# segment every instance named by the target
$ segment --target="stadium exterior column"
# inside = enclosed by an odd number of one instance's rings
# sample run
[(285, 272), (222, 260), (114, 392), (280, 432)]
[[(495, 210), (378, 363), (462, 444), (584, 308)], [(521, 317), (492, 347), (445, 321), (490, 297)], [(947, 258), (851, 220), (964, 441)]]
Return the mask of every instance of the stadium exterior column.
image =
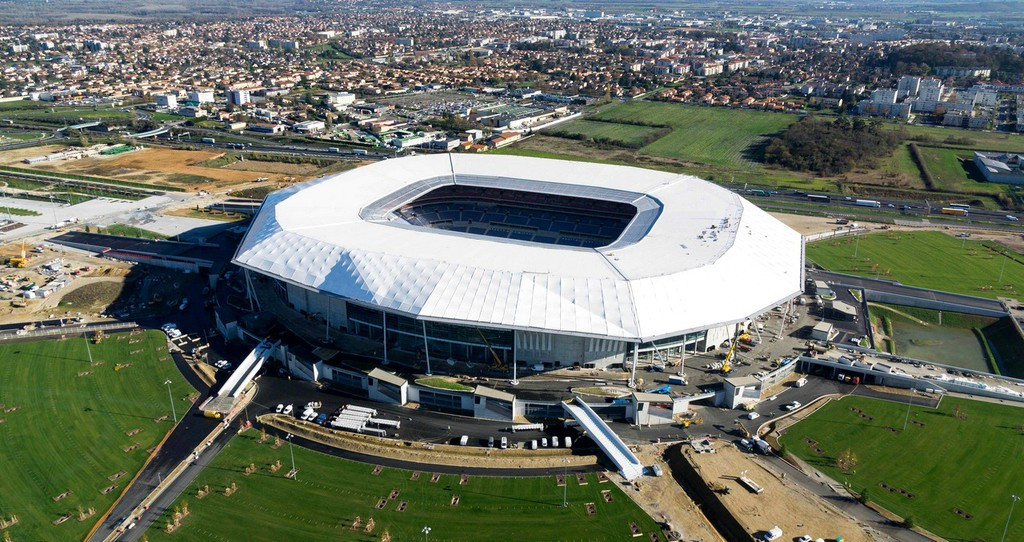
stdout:
[(634, 343), (633, 354), (633, 360), (631, 373), (628, 385), (628, 387), (633, 388), (636, 386), (636, 372), (638, 361), (638, 354), (640, 343)]
[(330, 330), (331, 302), (331, 296), (327, 294), (327, 305), (325, 323), (325, 343), (328, 343), (330, 340), (329, 330)]
[(515, 337), (515, 332), (513, 332), (512, 350), (513, 364), (513, 378), (509, 383), (513, 385), (518, 385), (519, 382), (517, 378), (517, 347)]
[(387, 317), (386, 319), (387, 312), (382, 310), (383, 320), (382, 330), (383, 334), (383, 364), (386, 365), (389, 363), (388, 357), (387, 344)]
[(249, 299), (250, 308), (250, 312), (254, 312), (253, 298), (253, 294), (251, 285), (249, 277), (249, 273), (248, 269), (244, 269), (245, 278), (246, 282), (246, 292)]
[(427, 369), (426, 374), (428, 376), (433, 375), (430, 368), (429, 353), (429, 349), (426, 330), (425, 324), (425, 320), (421, 320), (422, 328), (422, 332), (424, 344), (424, 349)]

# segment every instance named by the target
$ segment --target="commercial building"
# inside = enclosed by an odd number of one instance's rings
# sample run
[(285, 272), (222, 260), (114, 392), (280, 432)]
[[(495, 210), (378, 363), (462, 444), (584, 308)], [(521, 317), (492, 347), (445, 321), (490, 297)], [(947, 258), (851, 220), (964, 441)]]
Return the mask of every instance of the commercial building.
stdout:
[(195, 90), (188, 91), (188, 101), (193, 102), (200, 105), (206, 103), (214, 103), (214, 91), (210, 89), (197, 89)]
[(752, 318), (800, 294), (803, 282), (802, 236), (736, 194), (695, 177), (645, 169), (520, 157), (452, 154), (389, 160), (287, 188), (267, 197), (232, 262), (265, 279), (265, 290), (307, 317), (301, 321), (380, 346), (381, 359), (445, 362), (468, 374), (481, 367), (526, 365), (536, 370), (577, 365), (604, 368), (681, 355), (682, 349), (711, 350), (732, 336)]
[(1011, 153), (979, 152), (975, 152), (974, 162), (978, 169), (987, 181), (997, 183), (1007, 184), (1024, 185), (1024, 155)]
[(232, 89), (227, 92), (228, 103), (231, 105), (239, 106), (252, 103), (251, 94), (249, 90), (245, 89)]
[(173, 94), (159, 94), (155, 96), (156, 100), (156, 104), (158, 108), (173, 109), (177, 107), (177, 96)]

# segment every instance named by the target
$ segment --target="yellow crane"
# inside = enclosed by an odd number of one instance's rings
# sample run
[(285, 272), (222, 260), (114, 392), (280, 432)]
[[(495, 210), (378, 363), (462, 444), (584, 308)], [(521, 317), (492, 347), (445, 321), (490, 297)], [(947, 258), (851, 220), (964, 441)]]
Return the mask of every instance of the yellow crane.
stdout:
[(735, 351), (736, 345), (738, 341), (733, 340), (730, 344), (730, 347), (722, 364), (721, 371), (724, 375), (730, 373), (732, 369), (731, 364)]
[(29, 260), (26, 253), (24, 240), (20, 252), (20, 256), (11, 257), (9, 260), (9, 264), (13, 267), (18, 268), (23, 268), (27, 266)]

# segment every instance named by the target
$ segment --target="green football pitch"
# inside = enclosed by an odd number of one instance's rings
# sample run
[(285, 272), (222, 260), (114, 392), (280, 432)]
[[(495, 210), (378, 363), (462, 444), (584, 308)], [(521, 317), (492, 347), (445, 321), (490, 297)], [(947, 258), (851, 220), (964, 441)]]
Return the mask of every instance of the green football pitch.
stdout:
[[(290, 467), (289, 444), (273, 449), (273, 437), (260, 444), (256, 430), (235, 437), (176, 503), (147, 533), (151, 540), (205, 541), (210, 540), (344, 540), (379, 541), (386, 530), (394, 540), (423, 540), (422, 527), (430, 526), (430, 541), (532, 540), (599, 541), (632, 540), (630, 522), (635, 522), (647, 541), (649, 533), (661, 533), (656, 523), (617, 487), (617, 476), (601, 484), (595, 474), (586, 474), (586, 485), (580, 485), (571, 472), (567, 488), (559, 487), (554, 476), (517, 478), (472, 476), (462, 485), (458, 475), (442, 475), (435, 482), (426, 470), (413, 480), (414, 472), (386, 467), (375, 475), (375, 466), (346, 460), (294, 446), (295, 462), (299, 470), (297, 481), (284, 477)], [(165, 535), (163, 528), (185, 500), (190, 513), (173, 533)], [(198, 500), (197, 489), (208, 485), (211, 493)], [(238, 490), (225, 497), (224, 489), (234, 482)], [(252, 463), (258, 470), (247, 477), (243, 471)], [(370, 534), (364, 530), (371, 517), (376, 525)], [(567, 489), (568, 507), (562, 508), (563, 489)], [(283, 466), (274, 473), (269, 469), (276, 460)], [(357, 517), (362, 521), (359, 530), (351, 529)], [(588, 514), (587, 503), (592, 503), (593, 514)], [(611, 503), (602, 495), (607, 490)]]
[[(1024, 469), (1020, 468), (1024, 450), (1024, 435), (1021, 424), (1024, 408), (950, 397), (943, 398), (939, 408), (914, 407), (910, 404), (849, 396), (829, 403), (806, 419), (789, 428), (781, 440), (787, 453), (792, 453), (856, 492), (866, 489), (869, 499), (902, 517), (911, 516), (918, 525), (950, 541), (999, 540), (1010, 510), (1011, 495), (1024, 496)], [(1018, 508), (1009, 525), (1006, 540), (1024, 540), (1024, 509)], [(848, 448), (859, 458), (857, 464), (846, 473), (836, 468), (836, 456)]]
[[(151, 450), (172, 427), (170, 399), (165, 381), (171, 380), (171, 391), (179, 417), (191, 405), (186, 396), (193, 392), (169, 356), (164, 335), (156, 331), (131, 335), (127, 333), (109, 335), (99, 344), (88, 344), (94, 361), (90, 364), (85, 338), (0, 344), (0, 444), (0, 515), (5, 520), (16, 516), (19, 522), (7, 530), (13, 540), (81, 540), (142, 467)], [(92, 517), (78, 522), (79, 508), (87, 512), (91, 508), (97, 512)], [(72, 517), (55, 526), (53, 522), (69, 513)], [(129, 364), (115, 371), (116, 364)]]

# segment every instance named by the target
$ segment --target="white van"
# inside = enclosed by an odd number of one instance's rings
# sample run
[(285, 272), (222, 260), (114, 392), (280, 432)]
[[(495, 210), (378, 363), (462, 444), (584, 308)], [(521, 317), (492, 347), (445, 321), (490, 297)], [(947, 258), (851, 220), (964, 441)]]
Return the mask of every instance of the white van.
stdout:
[(464, 446), (468, 445), (469, 438), (468, 435), (464, 435), (460, 438), (459, 443), (459, 445)]
[(564, 436), (564, 447), (567, 448), (571, 448), (572, 443), (570, 437), (566, 436), (565, 438)]
[(537, 448), (537, 440), (530, 440), (528, 444), (528, 449), (532, 450), (536, 450)]
[(554, 449), (559, 447), (559, 438), (558, 436), (554, 436), (552, 438), (551, 445)]

